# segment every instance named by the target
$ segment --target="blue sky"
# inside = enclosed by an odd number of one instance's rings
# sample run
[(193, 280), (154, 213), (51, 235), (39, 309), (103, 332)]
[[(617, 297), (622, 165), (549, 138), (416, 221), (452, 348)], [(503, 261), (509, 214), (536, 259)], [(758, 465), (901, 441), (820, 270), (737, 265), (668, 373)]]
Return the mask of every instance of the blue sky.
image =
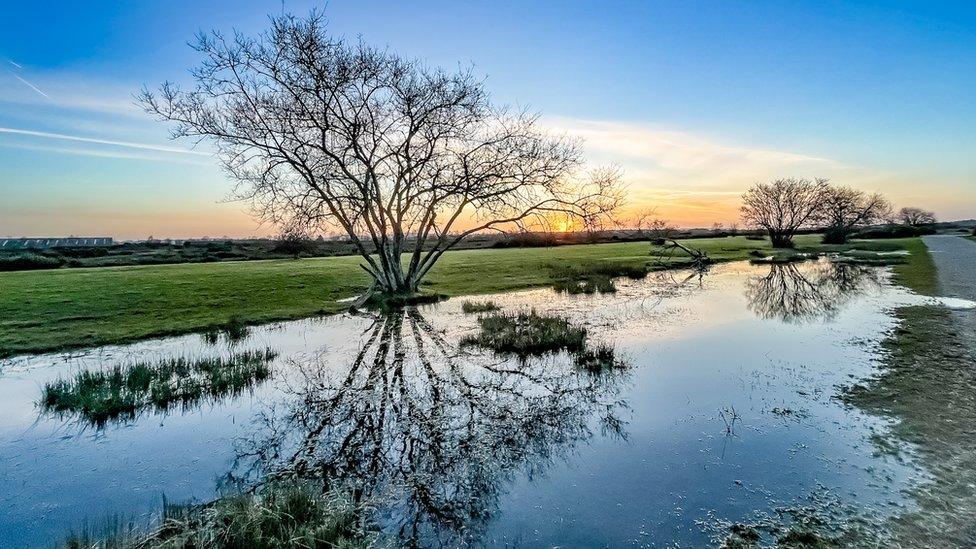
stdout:
[[(586, 138), (588, 156), (596, 163), (614, 163), (624, 167), (635, 207), (654, 206), (683, 226), (734, 220), (737, 195), (754, 181), (783, 176), (828, 176), (838, 183), (886, 192), (898, 205), (915, 204), (934, 209), (943, 218), (976, 217), (976, 4), (916, 2), (382, 2), (334, 0), (325, 7), (333, 32), (352, 38), (360, 34), (368, 41), (445, 67), (474, 64), (498, 102), (527, 106), (542, 113), (548, 127)], [(251, 221), (241, 204), (224, 201), (231, 186), (206, 154), (185, 153), (190, 144), (167, 141), (167, 128), (140, 113), (130, 98), (142, 85), (183, 79), (198, 58), (185, 44), (200, 29), (260, 31), (281, 2), (179, 2), (19, 3), (3, 7), (0, 41), (0, 235), (106, 234), (122, 238), (246, 235), (274, 232)], [(283, 8), (299, 14), (324, 3), (288, 1)]]

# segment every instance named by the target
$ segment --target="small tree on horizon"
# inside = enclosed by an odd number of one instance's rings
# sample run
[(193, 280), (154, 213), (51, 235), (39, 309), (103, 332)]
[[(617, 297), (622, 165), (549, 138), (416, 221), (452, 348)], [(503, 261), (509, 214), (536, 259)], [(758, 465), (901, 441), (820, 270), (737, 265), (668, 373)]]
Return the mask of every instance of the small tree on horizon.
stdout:
[(792, 247), (794, 234), (802, 228), (812, 226), (818, 221), (825, 194), (828, 188), (828, 180), (820, 178), (814, 180), (787, 178), (765, 183), (757, 183), (742, 195), (743, 204), (741, 208), (742, 218), (747, 224), (764, 230), (768, 235), (774, 247)]
[(898, 221), (905, 225), (914, 227), (933, 224), (937, 221), (934, 212), (929, 211), (916, 207), (904, 207), (899, 210), (897, 217)]
[(276, 252), (292, 255), (294, 259), (298, 259), (302, 253), (311, 253), (315, 251), (317, 247), (315, 242), (307, 232), (301, 227), (285, 227), (275, 238), (272, 250)]
[(617, 172), (604, 170), (585, 176), (579, 142), (544, 133), (534, 115), (495, 107), (482, 83), (468, 71), (446, 72), (359, 42), (352, 44), (328, 35), (322, 14), (315, 12), (304, 18), (286, 15), (271, 18), (271, 29), (259, 36), (200, 34), (195, 47), (204, 60), (191, 74), (197, 85), (189, 91), (167, 82), (156, 93), (144, 89), (140, 102), (149, 113), (176, 124), (172, 136), (211, 142), (225, 170), (237, 181), (236, 196), (250, 202), (257, 216), (276, 225), (343, 231), (355, 246), (377, 290), (389, 293), (414, 292), (443, 253), (473, 233), (491, 230), (518, 230), (551, 215), (571, 216), (592, 227), (596, 218), (612, 214), (622, 199)]

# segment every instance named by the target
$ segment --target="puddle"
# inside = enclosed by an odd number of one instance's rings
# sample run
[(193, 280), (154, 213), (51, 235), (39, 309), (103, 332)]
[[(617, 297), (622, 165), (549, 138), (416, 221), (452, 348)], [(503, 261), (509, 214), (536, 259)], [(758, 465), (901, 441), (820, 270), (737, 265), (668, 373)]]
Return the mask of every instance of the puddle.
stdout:
[[(563, 315), (586, 327), (592, 341), (611, 344), (629, 368), (603, 376), (581, 372), (565, 354), (521, 361), (457, 346), (458, 339), (477, 330), (476, 315), (462, 313), (463, 297), (386, 316), (346, 315), (253, 327), (242, 340), (189, 335), (69, 354), (15, 358), (0, 364), (0, 546), (52, 546), (69, 533), (114, 516), (146, 523), (166, 500), (208, 502), (228, 485), (247, 484), (284, 472), (353, 487), (374, 507), (384, 537), (402, 544), (512, 546), (703, 546), (715, 541), (709, 522), (742, 522), (825, 491), (882, 519), (913, 508), (904, 490), (926, 476), (915, 463), (876, 451), (876, 437), (892, 428), (892, 421), (839, 403), (838, 389), (875, 372), (881, 339), (896, 325), (892, 313), (897, 306), (929, 302), (889, 283), (889, 270), (859, 265), (832, 265), (824, 260), (788, 265), (724, 264), (703, 275), (686, 272), (656, 273), (641, 281), (620, 280), (615, 295), (571, 296), (544, 289), (485, 296), (506, 311), (527, 310)], [(150, 409), (98, 426), (80, 415), (47, 413), (37, 406), (44, 384), (86, 370), (177, 357), (198, 359), (273, 348), (270, 376), (244, 391), (166, 410)], [(958, 300), (945, 300), (946, 307), (973, 306)]]

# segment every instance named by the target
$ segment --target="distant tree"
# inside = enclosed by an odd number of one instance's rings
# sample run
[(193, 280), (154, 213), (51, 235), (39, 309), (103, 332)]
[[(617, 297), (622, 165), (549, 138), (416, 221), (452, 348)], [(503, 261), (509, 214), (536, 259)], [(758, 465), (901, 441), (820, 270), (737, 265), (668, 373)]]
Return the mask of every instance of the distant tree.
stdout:
[(348, 43), (327, 33), (322, 15), (315, 12), (304, 18), (287, 15), (272, 18), (270, 30), (258, 36), (200, 34), (195, 48), (205, 59), (192, 73), (197, 85), (188, 91), (166, 82), (157, 93), (145, 89), (140, 100), (147, 111), (175, 125), (174, 136), (213, 142), (224, 168), (238, 181), (238, 196), (250, 201), (259, 217), (279, 225), (342, 229), (357, 249), (378, 292), (414, 292), (441, 255), (469, 235), (484, 230), (519, 230), (538, 218), (559, 214), (585, 220), (612, 214), (622, 198), (616, 178), (601, 174), (588, 178), (578, 176), (582, 161), (579, 143), (544, 133), (534, 115), (494, 107), (481, 81), (467, 71), (448, 72), (360, 43)]
[(272, 251), (292, 255), (294, 259), (298, 259), (302, 253), (310, 253), (316, 250), (316, 244), (302, 227), (297, 227), (293, 226), (284, 228), (275, 239)]
[(903, 207), (898, 211), (897, 218), (902, 224), (910, 226), (919, 226), (933, 224), (938, 220), (933, 212), (914, 207)]
[(827, 179), (812, 180), (788, 178), (779, 179), (769, 183), (758, 183), (743, 194), (741, 210), (743, 220), (748, 224), (762, 229), (767, 232), (774, 247), (792, 247), (795, 232), (803, 227), (813, 225), (818, 219), (825, 194), (827, 190)]
[(739, 227), (738, 223), (734, 222), (731, 222), (728, 227), (728, 231), (730, 235), (734, 236), (738, 235), (739, 231)]
[(657, 241), (672, 237), (677, 230), (669, 221), (658, 216), (657, 210), (653, 208), (647, 208), (639, 211), (631, 218), (623, 222), (629, 228), (635, 232), (638, 238), (646, 238)]
[(851, 234), (861, 227), (881, 222), (890, 217), (891, 205), (880, 193), (869, 194), (849, 187), (827, 186), (823, 195), (820, 216), (825, 228), (823, 243), (842, 244), (846, 242)]

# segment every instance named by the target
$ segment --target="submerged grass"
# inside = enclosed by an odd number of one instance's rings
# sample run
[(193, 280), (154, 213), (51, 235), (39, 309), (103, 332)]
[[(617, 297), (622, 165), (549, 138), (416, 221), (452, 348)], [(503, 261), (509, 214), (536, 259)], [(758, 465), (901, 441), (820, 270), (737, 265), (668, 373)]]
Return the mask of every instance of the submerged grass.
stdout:
[(154, 363), (138, 363), (127, 365), (118, 365), (108, 370), (79, 372), (72, 379), (60, 379), (46, 384), (43, 390), (40, 405), (48, 412), (77, 414), (97, 426), (102, 426), (110, 421), (132, 419), (141, 409), (149, 407), (164, 411), (178, 405), (191, 406), (205, 399), (237, 394), (270, 376), (269, 362), (277, 356), (271, 348), (260, 351), (247, 351), (235, 354), (228, 358), (221, 357), (191, 360), (184, 357), (167, 359)]
[(501, 307), (492, 301), (485, 301), (481, 302), (473, 301), (465, 301), (462, 305), (462, 311), (465, 313), (470, 314), (490, 312), (498, 311)]
[(70, 549), (95, 547), (116, 548), (218, 548), (222, 549), (265, 548), (322, 548), (351, 549), (371, 546), (374, 535), (361, 525), (361, 509), (347, 495), (328, 490), (320, 483), (277, 482), (263, 486), (258, 491), (227, 496), (205, 505), (165, 505), (160, 525), (152, 531), (140, 533), (130, 529), (99, 538), (88, 531), (68, 537), (64, 545)]

